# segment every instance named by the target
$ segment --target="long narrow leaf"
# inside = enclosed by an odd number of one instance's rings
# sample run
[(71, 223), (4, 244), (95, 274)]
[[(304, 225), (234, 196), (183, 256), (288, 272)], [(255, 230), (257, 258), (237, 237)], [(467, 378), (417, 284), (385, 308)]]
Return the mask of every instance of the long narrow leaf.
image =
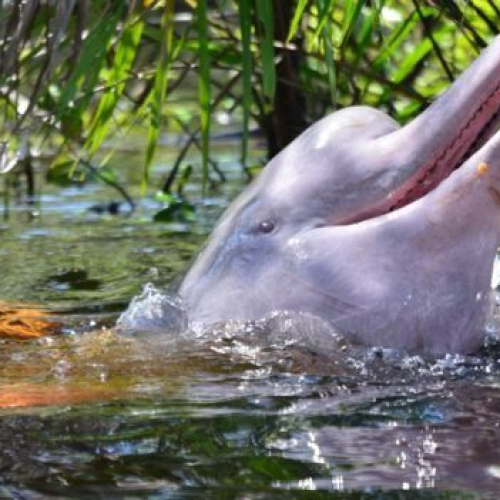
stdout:
[[(287, 44), (294, 37), (298, 30), (300, 21), (307, 6), (309, 0), (299, 0), (291, 23), (290, 28), (287, 39)], [(272, 0), (268, 0), (269, 2)]]
[(390, 36), (381, 48), (376, 58), (373, 63), (373, 67), (378, 69), (398, 51), (402, 43), (404, 43), (419, 23), (419, 17), (416, 12), (412, 12), (399, 27), (392, 32)]
[(355, 55), (353, 63), (353, 69), (357, 70), (365, 57), (366, 54), (373, 42), (374, 33), (380, 25), (379, 10), (375, 8), (372, 8), (363, 19), (356, 41), (355, 48)]
[(414, 69), (432, 50), (432, 43), (428, 39), (424, 39), (423, 41), (416, 46), (413, 50), (402, 62), (392, 76), (392, 80), (397, 83), (402, 82)]
[[(325, 21), (322, 21), (323, 26), (322, 31), (322, 36), (325, 48), (325, 62), (327, 69), (330, 93), (333, 106), (336, 107), (337, 93), (336, 71), (332, 39), (332, 25), (329, 13), (323, 17), (325, 17)], [(333, 2), (330, 0), (321, 0), (324, 5), (324, 11), (333, 6)]]
[(314, 34), (312, 44), (316, 45), (320, 37), (324, 34), (324, 30), (325, 24), (330, 22), (335, 3), (336, 0), (318, 0), (320, 10), (318, 14), (318, 22), (317, 27)]
[(197, 7), (197, 22), (199, 46), (199, 97), (201, 109), (201, 130), (202, 152), (202, 183), (203, 191), (205, 194), (208, 178), (210, 135), (211, 107), (210, 58), (208, 44), (209, 40), (208, 31), (207, 4), (207, 0), (198, 0)]
[(276, 87), (276, 70), (275, 63), (274, 34), (274, 14), (272, 2), (269, 0), (256, 0), (257, 10), (259, 19), (263, 27), (263, 37), (261, 40), (262, 64), (262, 78), (264, 95), (274, 102)]
[(252, 65), (251, 42), (251, 19), (250, 0), (238, 0), (239, 8), (239, 16), (241, 33), (242, 47), (242, 63), (243, 109), (243, 128), (242, 151), (242, 163), (245, 168), (246, 166), (248, 147), (249, 127), (250, 115), (252, 100)]
[(124, 29), (117, 46), (113, 66), (106, 84), (108, 89), (101, 99), (86, 142), (86, 147), (91, 155), (99, 148), (106, 135), (110, 120), (121, 96), (125, 87), (125, 80), (128, 75), (135, 59), (141, 36), (144, 24), (145, 23), (141, 20), (128, 24)]
[(79, 103), (82, 107), (87, 103), (91, 96), (90, 92), (94, 87), (97, 81), (102, 64), (107, 52), (108, 46), (112, 37), (115, 32), (117, 24), (120, 18), (120, 12), (116, 11), (102, 19), (89, 33), (83, 44), (80, 56), (63, 91), (58, 100), (55, 113), (58, 118), (67, 110), (68, 106), (75, 98), (79, 89), (88, 90), (87, 94)]
[(150, 168), (158, 142), (162, 107), (167, 95), (168, 76), (171, 59), (170, 54), (172, 46), (174, 11), (174, 2), (166, 1), (164, 7), (161, 23), (160, 56), (159, 61), (155, 75), (154, 86), (148, 102), (149, 121), (148, 140), (144, 170), (144, 185), (148, 182)]
[(354, 0), (349, 2), (349, 8), (346, 13), (343, 24), (342, 28), (341, 45), (342, 48), (345, 48), (347, 44), (362, 11), (362, 9), (366, 2), (366, 0)]

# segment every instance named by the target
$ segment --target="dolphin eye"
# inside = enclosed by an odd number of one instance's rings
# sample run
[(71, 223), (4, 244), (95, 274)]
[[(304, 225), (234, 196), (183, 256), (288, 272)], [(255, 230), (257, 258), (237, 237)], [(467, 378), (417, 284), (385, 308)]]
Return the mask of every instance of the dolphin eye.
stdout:
[(264, 220), (259, 223), (258, 228), (259, 232), (265, 234), (269, 234), (273, 232), (275, 228), (275, 223), (271, 220)]

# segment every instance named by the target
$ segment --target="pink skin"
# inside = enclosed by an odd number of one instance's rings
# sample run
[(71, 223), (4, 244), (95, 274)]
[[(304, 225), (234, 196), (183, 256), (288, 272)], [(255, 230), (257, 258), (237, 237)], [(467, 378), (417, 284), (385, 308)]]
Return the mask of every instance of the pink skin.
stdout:
[(179, 292), (187, 304), (190, 321), (208, 323), (236, 319), (259, 319), (279, 310), (306, 312), (328, 320), (336, 330), (362, 342), (436, 353), (473, 350), (479, 346), (489, 299), (489, 284), (496, 247), (500, 237), (500, 172), (499, 135), (491, 136), (500, 105), (500, 37), (496, 38), (461, 78), (423, 114), (402, 129), (382, 112), (364, 107), (349, 108), (330, 115), (308, 129), (266, 167), (260, 177), (233, 203), (220, 221), (206, 247), (184, 279)]
[[(500, 131), (483, 148), (430, 193), (399, 210), (350, 225), (315, 229), (301, 233), (289, 241), (289, 262), (285, 272), (291, 282), (296, 281), (298, 286), (320, 288), (330, 302), (340, 298), (345, 306), (327, 318), (339, 331), (351, 335), (354, 340), (367, 344), (377, 344), (437, 354), (474, 351), (481, 344), (485, 319), (490, 303), (492, 265), (500, 238)], [(324, 317), (331, 308), (322, 304), (312, 312)]]

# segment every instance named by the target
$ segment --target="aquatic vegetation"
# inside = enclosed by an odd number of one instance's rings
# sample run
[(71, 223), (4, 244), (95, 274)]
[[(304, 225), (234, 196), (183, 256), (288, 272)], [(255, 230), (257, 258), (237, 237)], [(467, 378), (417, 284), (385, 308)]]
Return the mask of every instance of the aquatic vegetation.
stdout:
[[(426, 2), (301, 0), (297, 2), (229, 0), (114, 2), (108, 0), (56, 3), (33, 0), (8, 2), (2, 8), (0, 20), (0, 100), (2, 133), (1, 170), (8, 173), (5, 195), (21, 183), (31, 198), (36, 190), (33, 169), (48, 169), (48, 182), (71, 182), (77, 186), (92, 178), (115, 188), (133, 210), (135, 204), (128, 192), (135, 183), (147, 185), (159, 141), (178, 141), (182, 146), (170, 161), (168, 174), (150, 187), (174, 195), (182, 190), (186, 169), (192, 165), (204, 190), (223, 180), (228, 172), (216, 162), (215, 142), (220, 134), (237, 133), (241, 140), (241, 149), (234, 156), (249, 176), (261, 163), (249, 154), (251, 135), (257, 131), (265, 138), (269, 155), (273, 155), (300, 133), (306, 125), (334, 108), (363, 102), (388, 111), (403, 122), (415, 116), (462, 71), (497, 30), (500, 7), (496, 0), (477, 0), (460, 4), (447, 1), (431, 4)], [(136, 178), (124, 181), (114, 151), (119, 143), (131, 141), (141, 150)], [(159, 220), (184, 214), (184, 198), (180, 195), (181, 210), (162, 211)], [(193, 162), (185, 157), (192, 148), (200, 156)]]

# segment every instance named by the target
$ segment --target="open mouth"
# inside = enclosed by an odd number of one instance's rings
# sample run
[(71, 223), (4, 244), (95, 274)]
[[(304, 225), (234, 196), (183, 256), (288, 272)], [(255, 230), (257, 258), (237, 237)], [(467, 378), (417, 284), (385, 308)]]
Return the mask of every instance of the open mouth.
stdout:
[[(452, 172), (458, 169), (484, 145), (494, 134), (500, 123), (500, 82), (476, 109), (469, 120), (462, 126), (458, 128), (452, 140), (441, 149), (436, 152), (434, 158), (419, 167), (412, 177), (387, 197), (375, 206), (365, 208), (352, 216), (337, 222), (338, 225), (347, 225), (377, 217), (399, 209), (425, 196), (450, 176)], [(453, 120), (453, 116), (449, 116), (450, 120)]]

